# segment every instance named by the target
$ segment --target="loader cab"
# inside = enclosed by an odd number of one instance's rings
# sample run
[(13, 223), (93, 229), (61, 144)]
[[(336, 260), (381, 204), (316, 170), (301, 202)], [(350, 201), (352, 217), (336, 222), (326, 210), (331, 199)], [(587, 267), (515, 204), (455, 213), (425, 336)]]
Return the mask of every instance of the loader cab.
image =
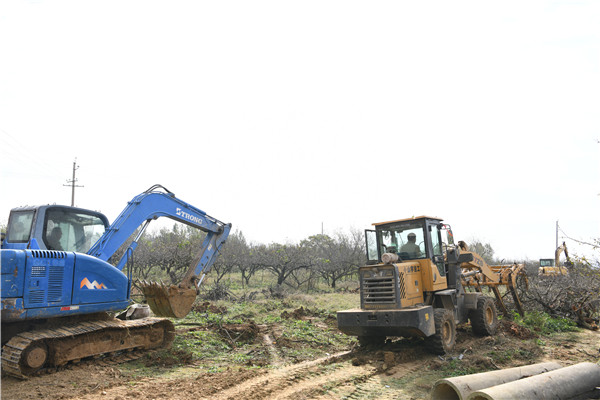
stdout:
[(441, 223), (442, 219), (424, 216), (374, 224), (375, 230), (366, 230), (366, 243), (368, 264), (381, 263), (381, 258), (384, 253), (396, 253), (402, 261), (424, 259), (430, 259), (437, 265), (441, 275), (445, 276), (443, 257), (444, 244), (448, 244), (451, 234), (442, 241), (442, 233), (451, 232)]
[(11, 210), (5, 239), (2, 244), (2, 248), (9, 249), (33, 249), (67, 251), (86, 253), (91, 247), (102, 235), (109, 225), (106, 217), (101, 213), (74, 207), (54, 205), (33, 207), (22, 207)]

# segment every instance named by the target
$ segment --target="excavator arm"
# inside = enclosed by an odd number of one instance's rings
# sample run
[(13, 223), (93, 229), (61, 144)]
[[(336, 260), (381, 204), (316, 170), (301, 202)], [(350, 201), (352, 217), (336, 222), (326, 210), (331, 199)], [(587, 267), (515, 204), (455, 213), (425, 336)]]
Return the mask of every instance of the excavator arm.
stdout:
[(564, 252), (566, 259), (564, 266), (569, 267), (571, 267), (573, 264), (569, 256), (568, 250), (565, 242), (563, 241), (562, 245), (558, 247), (557, 248), (555, 252), (555, 267), (560, 270), (560, 257), (563, 252)]
[[(142, 282), (141, 287), (151, 308), (156, 315), (180, 318), (187, 315), (196, 296), (198, 287), (203, 277), (210, 269), (216, 259), (219, 251), (229, 235), (231, 224), (224, 223), (210, 216), (203, 211), (175, 197), (173, 193), (159, 185), (155, 185), (132, 199), (126, 207), (95, 244), (89, 249), (88, 254), (103, 260), (108, 261), (136, 230), (142, 225), (141, 229), (117, 265), (117, 269), (123, 269), (128, 259), (129, 253), (137, 247), (138, 241), (150, 222), (161, 217), (166, 217), (199, 229), (207, 234), (204, 240), (201, 251), (195, 261), (190, 267), (181, 283), (177, 286), (167, 286), (151, 282)], [(202, 278), (196, 277), (202, 273)]]

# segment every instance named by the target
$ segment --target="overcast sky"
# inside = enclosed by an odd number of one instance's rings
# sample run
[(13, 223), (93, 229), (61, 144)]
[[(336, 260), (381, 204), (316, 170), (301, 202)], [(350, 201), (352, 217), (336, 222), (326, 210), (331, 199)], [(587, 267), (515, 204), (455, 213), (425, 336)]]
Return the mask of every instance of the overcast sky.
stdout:
[[(295, 242), (313, 234), (369, 228), (373, 223), (421, 215), (438, 216), (451, 225), (458, 240), (478, 239), (491, 244), (499, 258), (553, 258), (557, 219), (564, 235), (586, 242), (600, 237), (600, 2), (596, 1), (260, 1), (90, 1), (3, 1), (0, 11), (0, 222), (6, 223), (11, 208), (28, 204), (70, 204), (71, 188), (63, 186), (71, 179), (73, 160), (78, 159), (76, 206), (102, 211), (112, 222), (131, 198), (156, 183), (164, 185), (178, 197), (237, 228), (252, 242)], [(567, 240), (571, 252), (585, 254), (590, 248)]]

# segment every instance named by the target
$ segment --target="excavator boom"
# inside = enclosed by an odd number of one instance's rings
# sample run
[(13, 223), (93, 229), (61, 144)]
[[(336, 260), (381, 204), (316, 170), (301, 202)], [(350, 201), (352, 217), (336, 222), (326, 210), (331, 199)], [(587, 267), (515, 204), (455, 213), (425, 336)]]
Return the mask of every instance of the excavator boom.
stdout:
[[(173, 193), (159, 185), (155, 185), (144, 192), (132, 199), (121, 213), (100, 239), (93, 245), (88, 254), (106, 261), (112, 256), (142, 224), (141, 230), (122, 257), (117, 265), (117, 269), (123, 269), (131, 251), (135, 250), (139, 239), (150, 222), (161, 217), (166, 217), (196, 228), (206, 233), (202, 248), (194, 263), (190, 267), (179, 285), (166, 285), (153, 282), (139, 282), (140, 287), (150, 307), (156, 316), (182, 318), (189, 313), (197, 295), (197, 289), (205, 274), (209, 271), (215, 260), (231, 229), (231, 224), (224, 223), (210, 216), (203, 211), (175, 197)], [(201, 279), (197, 276), (202, 274)]]

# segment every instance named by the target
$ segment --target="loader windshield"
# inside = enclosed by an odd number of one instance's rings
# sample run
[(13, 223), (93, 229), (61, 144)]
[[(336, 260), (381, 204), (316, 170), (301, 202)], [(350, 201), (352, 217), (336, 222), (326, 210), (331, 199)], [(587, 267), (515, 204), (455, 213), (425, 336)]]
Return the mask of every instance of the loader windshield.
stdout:
[(396, 253), (404, 260), (426, 258), (425, 245), (425, 237), (423, 227), (421, 223), (405, 223), (396, 227), (391, 227), (387, 229), (378, 230), (381, 248), (381, 253)]

